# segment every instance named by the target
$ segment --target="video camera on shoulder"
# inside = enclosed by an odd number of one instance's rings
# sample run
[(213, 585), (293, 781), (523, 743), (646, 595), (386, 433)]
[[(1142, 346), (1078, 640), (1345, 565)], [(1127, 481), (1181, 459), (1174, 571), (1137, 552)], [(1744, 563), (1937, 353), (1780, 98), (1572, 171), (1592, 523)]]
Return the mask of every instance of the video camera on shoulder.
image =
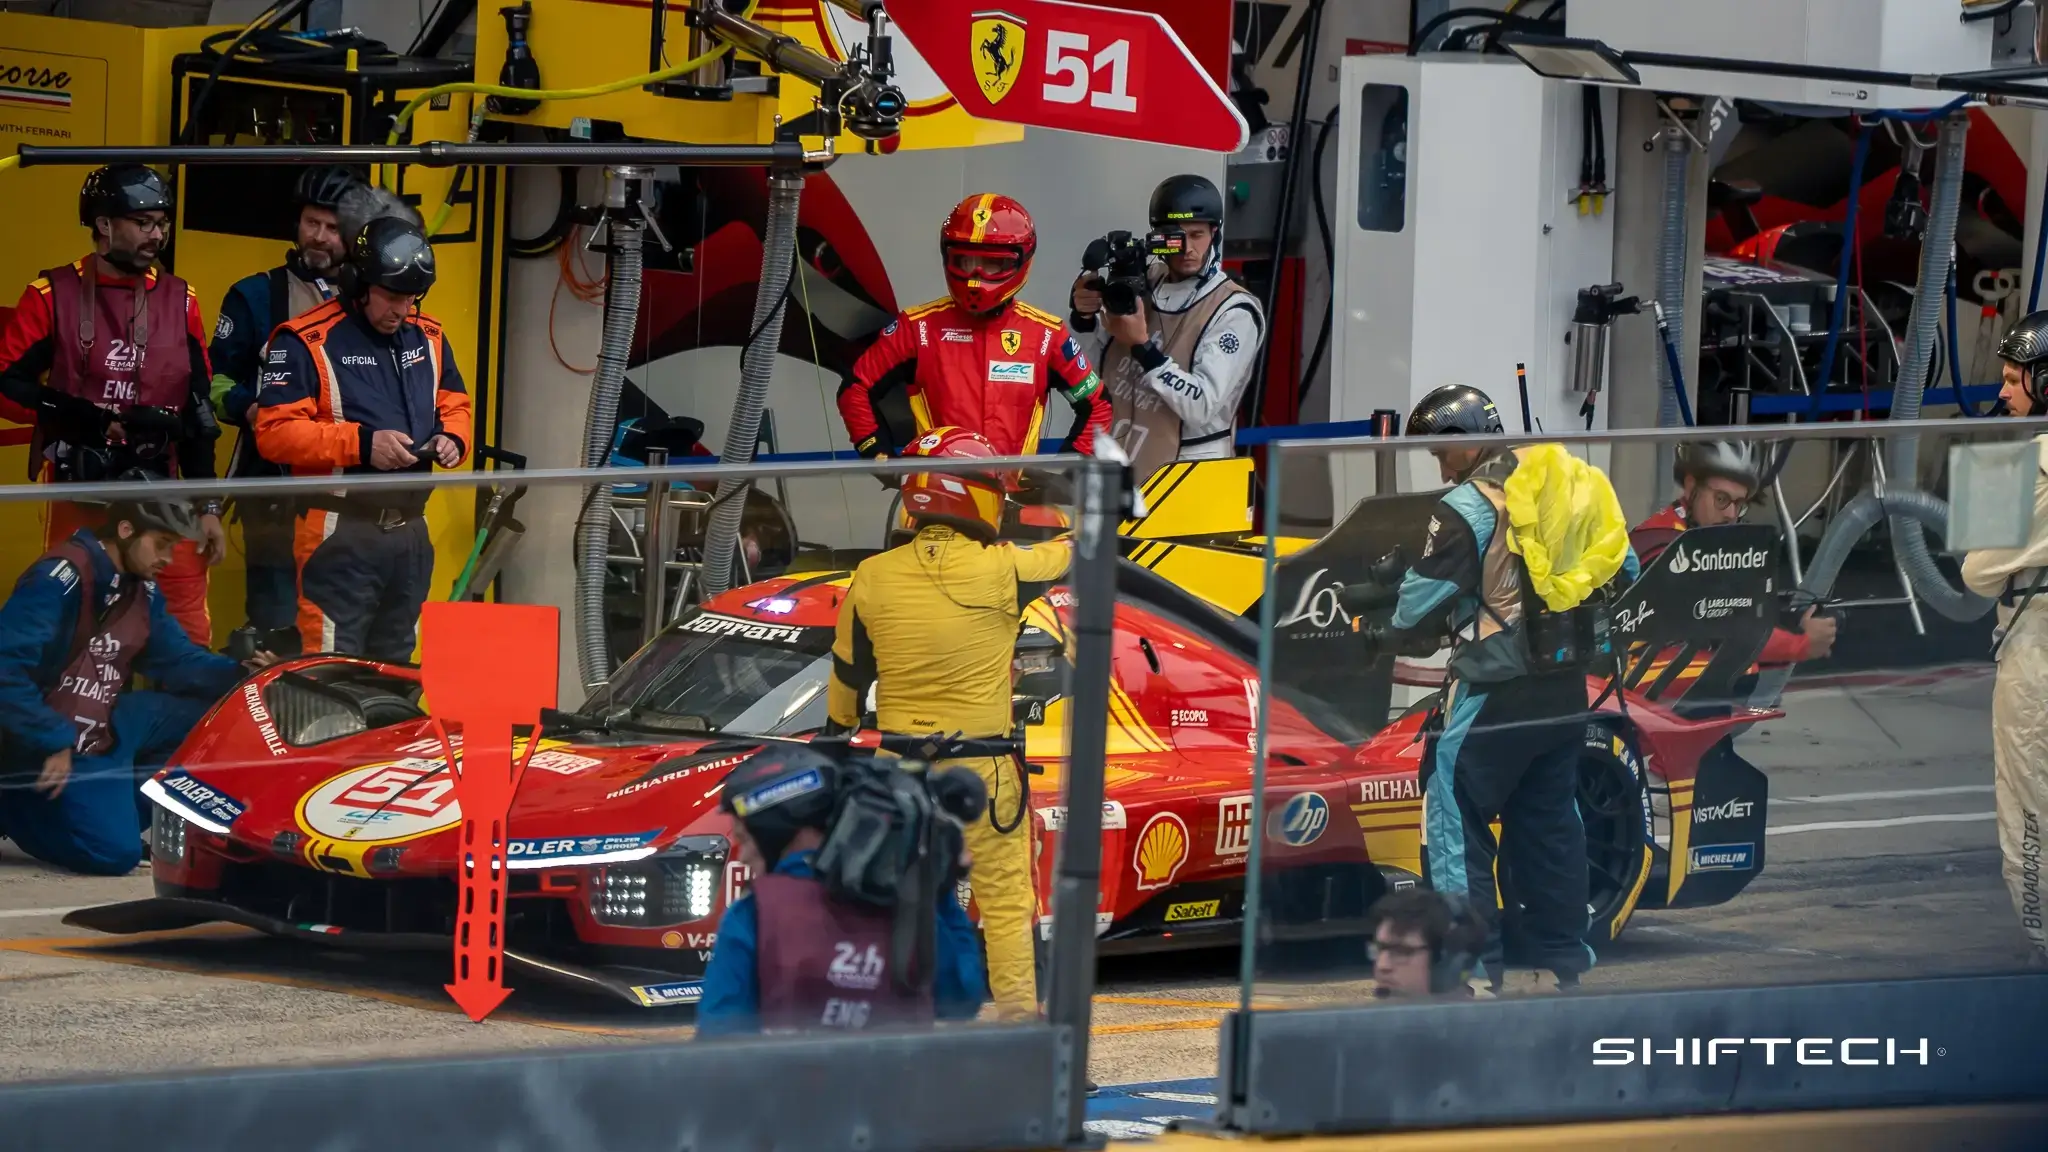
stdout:
[(1149, 232), (1141, 238), (1127, 231), (1114, 231), (1090, 243), (1084, 253), (1083, 268), (1097, 273), (1088, 285), (1102, 294), (1105, 308), (1113, 314), (1130, 315), (1138, 311), (1138, 303), (1149, 291), (1148, 266), (1151, 259), (1166, 259), (1180, 254), (1188, 244), (1185, 232), (1176, 226)]

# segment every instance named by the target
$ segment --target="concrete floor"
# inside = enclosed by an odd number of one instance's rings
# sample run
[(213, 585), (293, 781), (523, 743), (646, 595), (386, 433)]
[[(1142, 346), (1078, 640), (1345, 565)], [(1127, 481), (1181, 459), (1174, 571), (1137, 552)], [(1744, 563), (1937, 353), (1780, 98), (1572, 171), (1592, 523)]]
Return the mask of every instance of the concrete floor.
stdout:
[[(2023, 940), (1998, 874), (1989, 755), (1989, 677), (1980, 669), (1901, 682), (1803, 687), (1789, 697), (1790, 716), (1743, 736), (1742, 752), (1772, 776), (1768, 868), (1739, 899), (1720, 908), (1641, 914), (1586, 980), (1589, 988), (1642, 988), (1903, 977), (2014, 969), (2026, 962)], [(203, 1066), (225, 1066), (678, 1039), (690, 1031), (668, 1017), (528, 991), (481, 1027), (457, 1014), (432, 966), (291, 945), (230, 928), (199, 928), (145, 939), (86, 936), (59, 923), (68, 909), (148, 894), (147, 872), (116, 879), (61, 876), (30, 863), (8, 844), (0, 847), (0, 1080)], [(1103, 1084), (1194, 1080), (1164, 1094), (1191, 1116), (1204, 1113), (1202, 1082), (1216, 1073), (1216, 1022), (1239, 1001), (1234, 950), (1104, 962), (1090, 1068)], [(1256, 1000), (1274, 1006), (1356, 1001), (1370, 994), (1355, 973), (1301, 976), (1259, 981)], [(1166, 1107), (1155, 1090), (1138, 1110)]]

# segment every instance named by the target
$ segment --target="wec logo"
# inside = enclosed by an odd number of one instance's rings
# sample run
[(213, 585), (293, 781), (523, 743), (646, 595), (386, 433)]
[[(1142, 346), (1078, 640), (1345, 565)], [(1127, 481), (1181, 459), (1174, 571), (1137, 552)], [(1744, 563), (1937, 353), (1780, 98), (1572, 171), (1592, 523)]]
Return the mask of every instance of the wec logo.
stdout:
[(1769, 563), (1769, 555), (1765, 550), (1758, 548), (1731, 551), (1696, 547), (1688, 550), (1682, 546), (1674, 547), (1672, 560), (1668, 569), (1673, 574), (1681, 575), (1691, 572), (1710, 572), (1761, 569)]

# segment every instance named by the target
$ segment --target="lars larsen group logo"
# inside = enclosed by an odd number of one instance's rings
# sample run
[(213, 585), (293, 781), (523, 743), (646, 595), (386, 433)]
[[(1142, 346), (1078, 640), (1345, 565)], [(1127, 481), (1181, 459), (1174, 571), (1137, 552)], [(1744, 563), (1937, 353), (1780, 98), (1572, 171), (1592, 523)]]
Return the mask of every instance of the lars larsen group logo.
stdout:
[(1738, 550), (1709, 550), (1703, 547), (1686, 548), (1681, 545), (1676, 548), (1668, 569), (1671, 573), (1681, 575), (1691, 572), (1712, 572), (1760, 569), (1769, 563), (1769, 553), (1761, 548)]

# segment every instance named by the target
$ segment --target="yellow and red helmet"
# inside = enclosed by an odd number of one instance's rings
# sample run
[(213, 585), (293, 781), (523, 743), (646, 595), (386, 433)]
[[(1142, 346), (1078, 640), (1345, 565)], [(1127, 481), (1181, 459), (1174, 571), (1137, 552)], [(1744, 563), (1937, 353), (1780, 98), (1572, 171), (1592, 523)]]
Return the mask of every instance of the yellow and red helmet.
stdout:
[(975, 315), (991, 315), (1005, 306), (1025, 285), (1036, 249), (1035, 226), (1028, 212), (1016, 200), (999, 194), (981, 193), (968, 196), (955, 207), (943, 225), (940, 244), (950, 296), (961, 308)]
[[(948, 525), (986, 542), (995, 541), (1003, 521), (1004, 489), (1002, 478), (992, 473), (917, 473), (909, 475), (901, 487), (902, 513), (915, 525), (935, 523)], [(944, 426), (932, 429), (913, 442), (905, 453), (906, 457), (969, 459), (993, 459), (999, 455), (984, 436), (963, 428)]]

